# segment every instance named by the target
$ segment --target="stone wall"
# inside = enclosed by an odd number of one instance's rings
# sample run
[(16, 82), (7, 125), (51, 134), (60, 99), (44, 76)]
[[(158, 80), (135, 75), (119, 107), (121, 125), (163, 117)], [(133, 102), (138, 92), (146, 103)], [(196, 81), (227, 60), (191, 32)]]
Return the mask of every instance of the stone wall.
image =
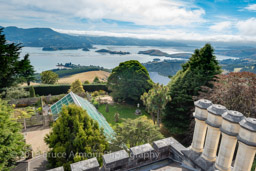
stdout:
[[(184, 157), (181, 151), (187, 149), (183, 146), (173, 138), (167, 138), (153, 142), (153, 145), (147, 144), (142, 145), (130, 148), (129, 152), (122, 150), (107, 154), (102, 155), (103, 162), (103, 166), (101, 168), (96, 158), (86, 160), (71, 164), (71, 170), (74, 171), (123, 171), (132, 169), (149, 164), (163, 160), (175, 156), (175, 160), (182, 162)], [(52, 169), (49, 171), (64, 171), (63, 167), (59, 167), (61, 168)]]
[(52, 115), (34, 115), (36, 116), (32, 116), (31, 118), (22, 119), (18, 119), (17, 122), (21, 123), (23, 125), (23, 129), (30, 128), (28, 127), (41, 126), (45, 126), (45, 127), (49, 126), (52, 121), (53, 123), (53, 120)]

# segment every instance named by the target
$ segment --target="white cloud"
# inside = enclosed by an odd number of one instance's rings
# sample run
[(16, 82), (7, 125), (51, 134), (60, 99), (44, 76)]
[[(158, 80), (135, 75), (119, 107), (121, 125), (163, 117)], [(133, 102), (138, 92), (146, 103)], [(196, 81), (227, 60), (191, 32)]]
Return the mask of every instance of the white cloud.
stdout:
[(256, 35), (256, 18), (253, 17), (243, 21), (239, 21), (236, 25), (239, 31), (242, 35), (253, 36), (255, 37)]
[(32, 0), (9, 0), (9, 4), (16, 7), (24, 7), (28, 11), (34, 10), (35, 11), (46, 11), (53, 14), (58, 14), (60, 13), (72, 17), (84, 18), (93, 20), (104, 19), (118, 20), (123, 21), (135, 23), (137, 25), (173, 25), (177, 26), (182, 25), (182, 26), (187, 25), (193, 23), (203, 22), (204, 21), (202, 17), (205, 13), (203, 9), (196, 6), (194, 4), (178, 0), (75, 0), (42, 0), (38, 1)]
[(248, 6), (244, 8), (247, 10), (251, 11), (255, 11), (256, 13), (256, 4), (250, 4), (252, 5), (248, 5)]
[(156, 39), (177, 40), (190, 40), (199, 41), (220, 42), (252, 42), (256, 43), (256, 35), (252, 36), (243, 35), (221, 34), (202, 34), (190, 31), (186, 31), (179, 29), (154, 30), (149, 29), (135, 30), (123, 30), (120, 32), (98, 31), (94, 31), (86, 30), (88, 31), (68, 30), (54, 29), (54, 30), (62, 33), (78, 35), (82, 35), (103, 36), (124, 37), (140, 38), (141, 39)]
[(224, 32), (229, 30), (227, 29), (230, 29), (232, 25), (232, 22), (228, 21), (223, 21), (225, 22), (221, 22), (214, 25), (210, 26), (210, 30), (217, 32)]

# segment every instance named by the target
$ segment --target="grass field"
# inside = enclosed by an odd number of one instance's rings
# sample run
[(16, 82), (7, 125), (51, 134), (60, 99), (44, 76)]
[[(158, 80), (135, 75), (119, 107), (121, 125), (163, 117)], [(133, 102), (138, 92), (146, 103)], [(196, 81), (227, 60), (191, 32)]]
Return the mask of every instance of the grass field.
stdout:
[(115, 122), (115, 118), (114, 116), (117, 111), (120, 115), (120, 119), (119, 123), (121, 123), (123, 119), (128, 119), (126, 118), (135, 119), (139, 117), (144, 115), (147, 116), (148, 116), (145, 111), (144, 109), (140, 108), (142, 112), (142, 114), (140, 115), (135, 115), (135, 111), (137, 108), (134, 104), (134, 106), (126, 104), (117, 104), (109, 105), (109, 111), (107, 114), (106, 110), (106, 106), (107, 105), (103, 104), (99, 106), (99, 112), (103, 114), (109, 124), (113, 127), (118, 123)]
[(94, 78), (97, 76), (101, 81), (106, 82), (110, 74), (110, 73), (103, 71), (88, 71), (90, 72), (85, 72), (77, 74), (76, 74), (66, 77), (59, 79), (58, 82), (60, 84), (70, 84), (76, 80), (79, 79), (82, 83), (87, 80), (88, 81), (91, 83), (92, 81), (93, 83)]

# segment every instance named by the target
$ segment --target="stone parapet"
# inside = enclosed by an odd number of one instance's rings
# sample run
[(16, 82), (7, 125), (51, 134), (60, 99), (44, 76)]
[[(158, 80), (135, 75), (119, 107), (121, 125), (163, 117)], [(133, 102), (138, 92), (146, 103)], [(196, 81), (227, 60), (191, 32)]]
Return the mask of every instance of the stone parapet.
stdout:
[(71, 164), (70, 167), (71, 165), (71, 170), (74, 171), (99, 171), (99, 168), (100, 166), (96, 158), (90, 158), (92, 159), (85, 160), (75, 163)]

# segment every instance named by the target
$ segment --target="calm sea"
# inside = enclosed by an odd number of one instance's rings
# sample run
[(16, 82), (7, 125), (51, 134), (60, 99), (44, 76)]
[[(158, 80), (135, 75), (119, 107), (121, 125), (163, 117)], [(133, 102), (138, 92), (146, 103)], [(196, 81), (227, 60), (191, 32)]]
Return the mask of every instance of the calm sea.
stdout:
[[(146, 55), (139, 54), (137, 52), (152, 49), (157, 49), (170, 54), (188, 52), (192, 53), (195, 48), (191, 47), (181, 47), (177, 48), (163, 47), (127, 46), (98, 45), (94, 45), (95, 49), (91, 49), (90, 51), (82, 51), (82, 49), (74, 50), (49, 51), (42, 51), (42, 48), (38, 47), (26, 47), (22, 48), (22, 56), (27, 53), (29, 53), (31, 62), (37, 72), (42, 72), (42, 71), (56, 68), (57, 63), (66, 63), (70, 62), (74, 64), (78, 64), (87, 66), (90, 65), (100, 66), (111, 69), (119, 65), (119, 63), (129, 60), (137, 60), (143, 63), (151, 61), (155, 58), (158, 58), (162, 60), (167, 59), (180, 59), (176, 58), (163, 57), (157, 57)], [(95, 51), (101, 49), (106, 49), (114, 51), (120, 51), (129, 52), (132, 54), (126, 55), (119, 55), (103, 54), (95, 52)], [(150, 73), (151, 77), (152, 77), (153, 81), (162, 83), (166, 84), (168, 77), (159, 76), (158, 78), (157, 73)], [(216, 56), (220, 60), (232, 58), (233, 57), (221, 56)]]

